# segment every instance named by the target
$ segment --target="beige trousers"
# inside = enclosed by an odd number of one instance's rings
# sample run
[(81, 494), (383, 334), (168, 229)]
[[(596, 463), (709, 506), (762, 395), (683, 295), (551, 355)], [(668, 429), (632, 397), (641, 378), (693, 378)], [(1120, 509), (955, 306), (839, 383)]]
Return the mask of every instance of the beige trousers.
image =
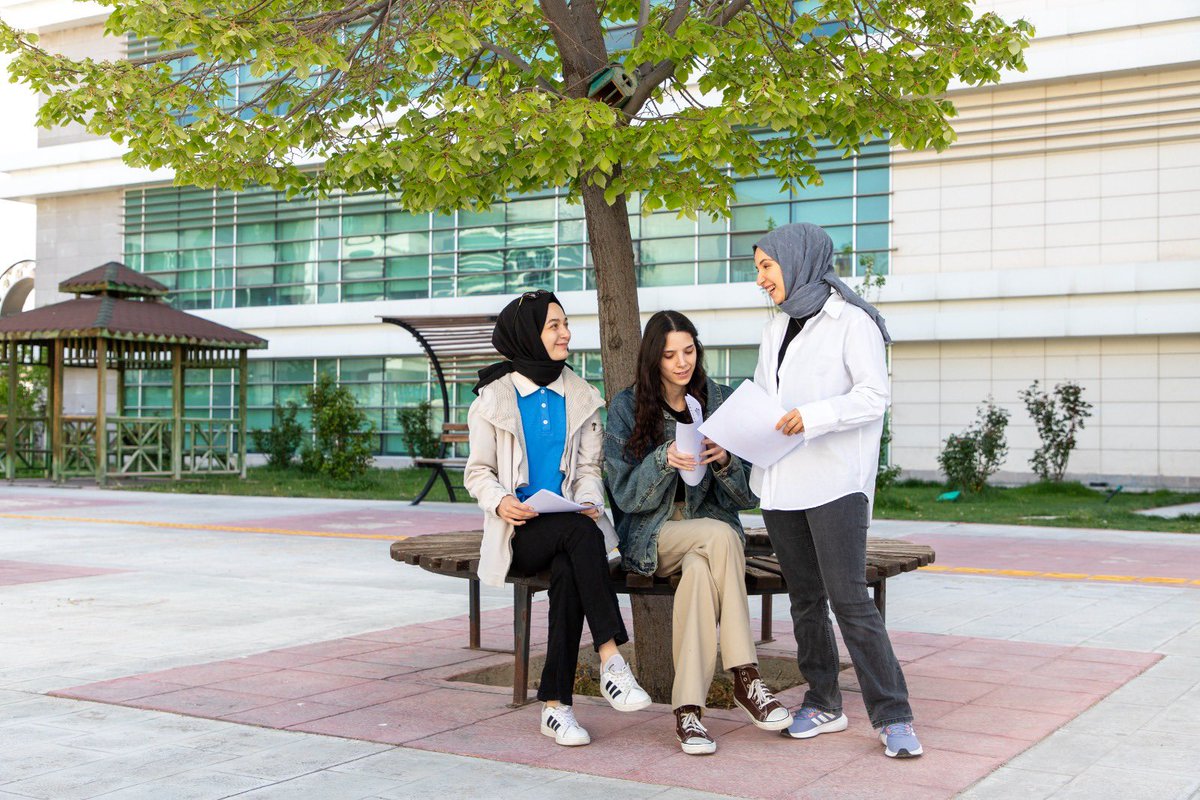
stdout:
[(688, 705), (703, 706), (716, 669), (719, 625), (719, 644), (725, 668), (758, 662), (750, 625), (748, 601), (745, 586), (745, 559), (743, 545), (735, 530), (726, 523), (708, 518), (684, 520), (677, 506), (672, 519), (663, 524), (658, 536), (658, 576), (667, 576), (678, 572), (682, 573), (673, 604), (673, 654), (675, 676), (672, 693), (672, 708)]

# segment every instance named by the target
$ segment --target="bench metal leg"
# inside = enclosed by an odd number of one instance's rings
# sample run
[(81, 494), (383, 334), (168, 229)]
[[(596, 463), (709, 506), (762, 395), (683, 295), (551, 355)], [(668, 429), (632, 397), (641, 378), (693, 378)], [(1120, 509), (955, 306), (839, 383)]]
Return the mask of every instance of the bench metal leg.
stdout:
[(481, 618), (480, 583), (479, 579), (469, 579), (469, 649), (481, 649)]
[(422, 501), (432, 488), (437, 479), (440, 472), (442, 472), (442, 468), (439, 466), (434, 468), (425, 485), (412, 502), (411, 505), (417, 505)]
[(458, 502), (457, 501), (452, 482), (449, 477), (449, 472), (443, 467), (438, 468), (447, 491), (450, 502)]
[(873, 591), (873, 597), (874, 603), (880, 615), (880, 619), (886, 623), (886, 579), (881, 578), (870, 585)]
[(532, 611), (531, 606), (533, 592), (527, 584), (514, 583), (514, 663), (513, 700), (511, 707), (519, 707), (528, 703), (528, 677)]
[(761, 597), (761, 638), (759, 643), (766, 643), (774, 641), (772, 626), (772, 604), (773, 598), (771, 594), (763, 594)]

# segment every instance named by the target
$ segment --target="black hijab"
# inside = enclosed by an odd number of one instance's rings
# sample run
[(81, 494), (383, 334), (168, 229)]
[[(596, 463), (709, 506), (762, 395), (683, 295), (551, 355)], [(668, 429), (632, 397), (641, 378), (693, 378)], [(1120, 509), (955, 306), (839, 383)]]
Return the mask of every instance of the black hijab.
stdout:
[(478, 395), (483, 387), (514, 370), (540, 386), (545, 386), (558, 378), (567, 362), (551, 359), (541, 339), (541, 335), (551, 303), (561, 305), (553, 293), (546, 290), (535, 290), (524, 294), (510, 302), (499, 314), (492, 336), (492, 345), (506, 359), (479, 370), (479, 380), (472, 390)]

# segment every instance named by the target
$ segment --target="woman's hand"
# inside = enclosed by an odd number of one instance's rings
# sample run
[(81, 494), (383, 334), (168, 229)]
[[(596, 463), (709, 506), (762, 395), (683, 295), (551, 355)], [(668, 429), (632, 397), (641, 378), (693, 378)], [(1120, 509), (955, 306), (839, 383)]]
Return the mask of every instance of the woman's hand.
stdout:
[(704, 449), (700, 455), (700, 464), (708, 464), (716, 461), (721, 468), (728, 465), (730, 461), (730, 455), (725, 449), (718, 445), (706, 436), (703, 440)]
[(602, 513), (602, 510), (594, 504), (590, 502), (585, 502), (581, 504), (588, 507), (578, 512), (576, 512), (584, 515), (593, 520), (598, 520)]
[(667, 462), (670, 467), (686, 471), (690, 471), (696, 468), (696, 457), (692, 455), (680, 453), (676, 447), (676, 442), (672, 441), (667, 451)]
[(523, 525), (528, 520), (539, 515), (531, 506), (521, 503), (514, 495), (506, 495), (496, 509), (496, 515), (515, 526)]
[(782, 417), (777, 423), (775, 427), (776, 430), (781, 430), (785, 435), (790, 436), (804, 431), (804, 423), (801, 415), (798, 409), (794, 409)]

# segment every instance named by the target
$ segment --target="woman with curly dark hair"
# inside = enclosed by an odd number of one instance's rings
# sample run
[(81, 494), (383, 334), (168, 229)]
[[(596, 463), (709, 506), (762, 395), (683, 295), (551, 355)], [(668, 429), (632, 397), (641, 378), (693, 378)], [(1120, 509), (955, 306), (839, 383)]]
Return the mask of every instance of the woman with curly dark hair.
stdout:
[[(748, 487), (749, 465), (705, 438), (700, 453), (682, 453), (676, 445), (676, 424), (693, 422), (688, 406), (689, 395), (710, 416), (733, 391), (708, 379), (703, 367), (703, 348), (693, 324), (681, 312), (664, 311), (654, 314), (647, 323), (639, 351), (637, 381), (610, 402), (605, 441), (606, 482), (621, 514), (617, 527), (625, 569), (644, 575), (682, 574), (674, 598), (672, 646), (676, 674), (672, 692), (679, 741), (685, 754), (714, 753), (717, 746), (701, 722), (704, 703), (715, 672), (718, 644), (724, 664), (733, 671), (735, 701), (759, 728), (778, 732), (792, 723), (790, 712), (774, 698), (759, 676), (745, 585), (744, 533), (737, 512), (757, 504)], [(697, 481), (694, 470), (704, 470)]]

